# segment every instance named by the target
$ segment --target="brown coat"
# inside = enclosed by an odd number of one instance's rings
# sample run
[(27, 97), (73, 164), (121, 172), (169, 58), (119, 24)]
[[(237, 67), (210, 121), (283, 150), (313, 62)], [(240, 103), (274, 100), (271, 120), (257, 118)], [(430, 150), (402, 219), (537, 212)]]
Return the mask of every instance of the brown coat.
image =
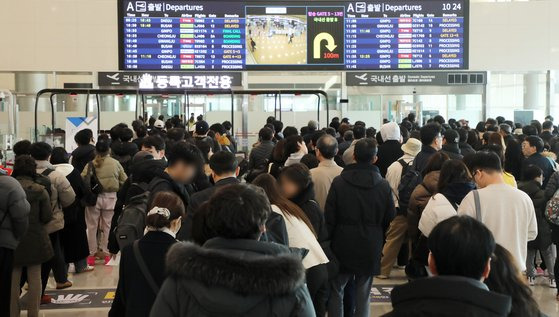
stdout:
[(408, 223), (408, 236), (415, 242), (419, 236), (418, 224), (422, 213), (429, 200), (437, 191), (438, 182), (440, 173), (439, 171), (432, 171), (425, 176), (422, 183), (415, 188), (410, 198), (407, 215)]

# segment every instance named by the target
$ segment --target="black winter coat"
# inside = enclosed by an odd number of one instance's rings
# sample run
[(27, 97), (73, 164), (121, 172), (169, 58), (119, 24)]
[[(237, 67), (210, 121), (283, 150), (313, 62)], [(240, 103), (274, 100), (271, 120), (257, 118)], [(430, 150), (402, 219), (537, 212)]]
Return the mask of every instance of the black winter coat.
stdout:
[(37, 183), (30, 177), (16, 177), (26, 194), (26, 197), (30, 205), (30, 210), (28, 220), (28, 228), (24, 235), (20, 239), (19, 243), (14, 251), (14, 257), (13, 262), (14, 266), (23, 266), (38, 265), (51, 259), (54, 255), (50, 239), (44, 226), (52, 220), (52, 213), (49, 195), (46, 189), (41, 185)]
[[(543, 172), (543, 176), (544, 178), (543, 183), (544, 188), (551, 177), (551, 175), (555, 172), (551, 161), (540, 153), (535, 153), (525, 159), (522, 166), (523, 171), (530, 165), (534, 165), (539, 167)], [(523, 175), (521, 180), (525, 180)]]
[(446, 144), (442, 146), (442, 148), (441, 152), (442, 152), (448, 155), (450, 159), (462, 160), (463, 158), (463, 154), (462, 156), (461, 151), (458, 144)]
[[(127, 316), (134, 317), (149, 316), (151, 308), (155, 300), (156, 295), (152, 290), (142, 272), (134, 255), (132, 245), (123, 248), (119, 269), (119, 279), (114, 301), (109, 312), (109, 317), (118, 317)], [(151, 231), (139, 240), (139, 249), (143, 259), (155, 282), (158, 286), (162, 285), (166, 277), (165, 264), (165, 257), (168, 250), (177, 241), (170, 235), (163, 232)]]
[(509, 296), (503, 295), (488, 291), (481, 282), (467, 278), (455, 276), (440, 276), (428, 278), (419, 279), (393, 289), (391, 296), (393, 311), (384, 317), (430, 317), (434, 316), (441, 317), (507, 317), (511, 309), (511, 300)]
[(185, 185), (175, 182), (166, 172), (161, 172), (155, 176), (149, 184), (148, 189), (150, 191), (150, 195), (148, 205), (150, 205), (156, 193), (163, 191), (169, 192), (173, 192), (179, 196), (183, 202), (185, 207), (189, 206), (190, 196)]
[(390, 187), (387, 181), (382, 178), (377, 167), (369, 164), (351, 164), (344, 168), (341, 174), (334, 179), (326, 201), (325, 214), (326, 224), (331, 248), (339, 263), (341, 272), (363, 275), (380, 275), (380, 263), (385, 231), (395, 216), (395, 208)]
[(401, 149), (402, 144), (396, 140), (390, 140), (386, 141), (378, 147), (378, 159), (375, 165), (379, 168), (381, 176), (385, 177), (388, 167), (394, 162), (404, 155), (403, 151)]
[(200, 317), (237, 316), (254, 317), (269, 316), (293, 316), (310, 317), (316, 315), (305, 282), (305, 270), (299, 257), (291, 253), (287, 247), (281, 245), (250, 240), (232, 240), (215, 238), (206, 242), (203, 247), (190, 243), (177, 243), (169, 251), (167, 257), (167, 269), (170, 274), (160, 290), (151, 312), (152, 317), (180, 317), (193, 316)]
[(426, 168), (428, 162), (432, 155), (433, 155), (438, 152), (432, 147), (428, 145), (422, 145), (422, 149), (421, 150), (416, 156), (414, 160), (414, 164), (415, 164), (417, 170), (421, 172)]
[(475, 154), (476, 152), (471, 145), (466, 142), (463, 142), (459, 143), (459, 148), (461, 153), (464, 157), (466, 156)]
[[(204, 226), (203, 216), (199, 215), (195, 217), (199, 210), (201, 205), (210, 199), (211, 196), (221, 187), (240, 183), (240, 181), (236, 178), (231, 177), (220, 180), (213, 186), (205, 189), (192, 195), (189, 204), (187, 208), (186, 217), (183, 219), (181, 228), (177, 235), (177, 239), (181, 241), (193, 241), (193, 230), (193, 226)], [(284, 218), (280, 215), (272, 212), (266, 223), (267, 232), (262, 237), (261, 241), (266, 241), (273, 242), (285, 245), (288, 245), (288, 238)], [(201, 228), (195, 228), (195, 230)]]
[(86, 258), (89, 254), (88, 240), (87, 240), (85, 216), (85, 209), (81, 202), (86, 193), (86, 186), (84, 183), (79, 171), (75, 167), (71, 173), (66, 176), (76, 195), (74, 203), (67, 207), (63, 208), (64, 214), (64, 227), (61, 231), (61, 242), (63, 246), (65, 259), (66, 263), (72, 263)]
[(538, 228), (538, 234), (536, 239), (528, 242), (528, 248), (543, 250), (550, 246), (552, 242), (551, 239), (551, 232), (550, 227), (544, 216), (547, 201), (544, 190), (541, 187), (536, 181), (532, 180), (533, 181), (521, 182), (518, 183), (518, 188), (530, 196), (534, 205)]
[(71, 159), (71, 163), (74, 167), (76, 169), (81, 173), (86, 165), (95, 158), (95, 146), (91, 144), (86, 144), (88, 145), (79, 146), (72, 152)]
[[(114, 229), (118, 223), (118, 220), (122, 212), (123, 207), (127, 204), (130, 198), (143, 193), (142, 186), (149, 184), (155, 176), (163, 174), (166, 166), (165, 160), (142, 160), (136, 163), (132, 164), (130, 170), (131, 174), (117, 193), (117, 201), (115, 205), (113, 217), (111, 223), (111, 228), (109, 234), (108, 250), (113, 254), (118, 253), (119, 249), (118, 243), (114, 234)], [(135, 183), (143, 185), (141, 186), (131, 186)]]

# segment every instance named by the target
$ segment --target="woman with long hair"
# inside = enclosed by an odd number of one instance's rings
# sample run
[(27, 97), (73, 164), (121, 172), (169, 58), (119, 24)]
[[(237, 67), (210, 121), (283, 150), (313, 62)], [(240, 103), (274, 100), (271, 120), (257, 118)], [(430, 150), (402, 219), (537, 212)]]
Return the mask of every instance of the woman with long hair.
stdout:
[(317, 316), (324, 316), (326, 311), (326, 301), (327, 297), (325, 292), (328, 279), (327, 270), (325, 264), (329, 262), (328, 258), (319, 243), (311, 222), (302, 209), (283, 195), (274, 177), (269, 174), (261, 174), (251, 183), (264, 189), (272, 207), (272, 211), (283, 216), (285, 221), (289, 242), (289, 247), (307, 249), (308, 253), (303, 259), (303, 265), (307, 271), (307, 283)]
[(419, 223), (419, 229), (427, 238), (432, 229), (439, 223), (451, 217), (456, 215), (456, 211), (462, 200), (471, 190), (475, 189), (475, 185), (473, 181), (472, 176), (466, 165), (461, 160), (448, 160), (443, 164), (441, 169), (437, 187), (437, 193), (430, 199), (422, 213)]
[(512, 300), (512, 310), (508, 317), (535, 317), (542, 316), (537, 303), (533, 297), (532, 291), (526, 282), (526, 280), (520, 271), (511, 253), (501, 246), (497, 244), (491, 260), (491, 270), (489, 276), (485, 281), (485, 283), (491, 291), (510, 296)]
[(438, 152), (432, 155), (422, 173), (423, 179), (422, 183), (417, 186), (413, 191), (410, 197), (407, 213), (408, 227), (408, 235), (410, 242), (412, 252), (410, 260), (406, 268), (406, 273), (409, 279), (415, 279), (427, 276), (426, 265), (427, 267), (427, 256), (424, 251), (427, 250), (427, 239), (419, 230), (419, 221), (422, 216), (423, 210), (431, 198), (437, 191), (441, 168), (445, 162), (449, 160), (449, 156), (443, 152)]
[[(117, 198), (116, 194), (127, 179), (124, 169), (118, 161), (110, 157), (110, 147), (108, 141), (98, 141), (96, 145), (96, 155), (93, 161), (88, 163), (85, 167), (81, 175), (85, 179), (91, 180), (94, 174), (98, 180), (101, 190), (96, 199), (95, 205), (90, 206), (86, 206), (86, 212), (85, 216), (87, 228), (87, 233), (89, 249), (89, 256), (86, 263), (91, 266), (95, 266), (95, 257), (99, 250), (102, 252), (98, 258), (103, 258), (106, 265), (110, 260), (110, 256), (108, 250), (108, 238), (112, 219)], [(101, 240), (98, 242), (97, 235), (99, 229), (102, 233)], [(91, 181), (87, 181), (85, 185), (91, 187)]]
[(310, 171), (308, 167), (302, 163), (298, 163), (284, 168), (280, 173), (279, 182), (280, 188), (284, 196), (303, 210), (305, 214), (310, 221), (320, 243), (326, 239), (326, 232), (324, 214), (315, 199), (314, 187)]

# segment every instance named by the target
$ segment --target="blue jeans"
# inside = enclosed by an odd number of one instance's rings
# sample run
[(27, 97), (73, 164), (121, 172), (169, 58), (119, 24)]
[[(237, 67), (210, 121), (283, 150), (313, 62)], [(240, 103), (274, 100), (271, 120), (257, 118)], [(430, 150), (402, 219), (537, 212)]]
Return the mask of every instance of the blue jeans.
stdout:
[(338, 276), (331, 280), (330, 285), (331, 290), (329, 303), (328, 304), (328, 317), (344, 317), (344, 305), (343, 301), (344, 295), (344, 290), (347, 283), (353, 278), (355, 279), (355, 317), (369, 317), (370, 299), (370, 294), (373, 280), (373, 276), (364, 276), (340, 273)]

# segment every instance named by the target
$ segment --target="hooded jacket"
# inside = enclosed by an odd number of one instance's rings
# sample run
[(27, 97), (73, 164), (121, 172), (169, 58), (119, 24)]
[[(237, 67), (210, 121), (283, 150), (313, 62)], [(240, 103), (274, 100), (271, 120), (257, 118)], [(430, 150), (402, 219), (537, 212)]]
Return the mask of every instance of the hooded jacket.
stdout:
[(55, 170), (55, 167), (49, 161), (36, 161), (37, 167), (37, 173), (41, 174), (43, 172), (47, 169), (53, 170), (48, 176), (51, 183), (51, 205), (53, 213), (51, 221), (47, 224), (46, 229), (49, 234), (60, 230), (64, 227), (64, 215), (62, 209), (71, 205), (75, 200), (75, 193), (70, 183), (62, 173)]
[(26, 231), (28, 226), (28, 218), (30, 210), (30, 206), (26, 198), (26, 194), (19, 182), (10, 176), (0, 175), (0, 247), (11, 249), (15, 249), (17, 246), (19, 241)]
[(397, 160), (405, 154), (401, 149), (402, 145), (398, 140), (388, 140), (381, 144), (378, 148), (378, 159), (375, 165), (378, 166), (381, 174), (381, 176), (385, 177), (388, 167)]
[(88, 162), (92, 161), (95, 157), (95, 146), (91, 144), (86, 144), (88, 145), (83, 145), (79, 146), (72, 152), (71, 159), (71, 164), (81, 173)]
[(340, 272), (364, 275), (380, 275), (380, 264), (384, 235), (390, 223), (395, 216), (395, 209), (390, 187), (387, 181), (382, 178), (377, 167), (373, 165), (360, 163), (347, 166), (334, 180), (327, 198), (325, 211), (326, 225), (332, 251), (340, 264)]
[(170, 275), (164, 283), (159, 292), (151, 311), (151, 317), (213, 316), (293, 316), (310, 317), (316, 315), (305, 282), (305, 273), (300, 258), (290, 253), (286, 246), (252, 240), (215, 238), (206, 242), (203, 247), (190, 243), (178, 243), (172, 246), (167, 255), (167, 270)]
[(14, 252), (14, 266), (21, 266), (38, 265), (51, 259), (54, 254), (49, 237), (45, 228), (46, 224), (52, 219), (52, 213), (49, 195), (47, 191), (43, 186), (36, 183), (29, 177), (18, 177), (17, 179), (25, 191), (27, 199), (30, 205), (29, 221), (29, 225), (28, 229), (21, 239), (19, 244)]
[(533, 249), (537, 249), (544, 250), (552, 244), (550, 227), (544, 216), (547, 201), (544, 191), (536, 181), (532, 180), (531, 181), (521, 182), (519, 184), (519, 189), (523, 191), (531, 197), (534, 206), (538, 228), (538, 234), (536, 239), (528, 242), (528, 248)]
[(468, 316), (485, 317), (507, 317), (511, 309), (511, 298), (508, 296), (490, 292), (484, 284), (476, 280), (458, 276), (439, 276), (419, 279), (393, 289), (391, 296), (394, 311), (383, 316), (388, 317), (429, 317), (433, 316), (446, 317), (464, 317)]

